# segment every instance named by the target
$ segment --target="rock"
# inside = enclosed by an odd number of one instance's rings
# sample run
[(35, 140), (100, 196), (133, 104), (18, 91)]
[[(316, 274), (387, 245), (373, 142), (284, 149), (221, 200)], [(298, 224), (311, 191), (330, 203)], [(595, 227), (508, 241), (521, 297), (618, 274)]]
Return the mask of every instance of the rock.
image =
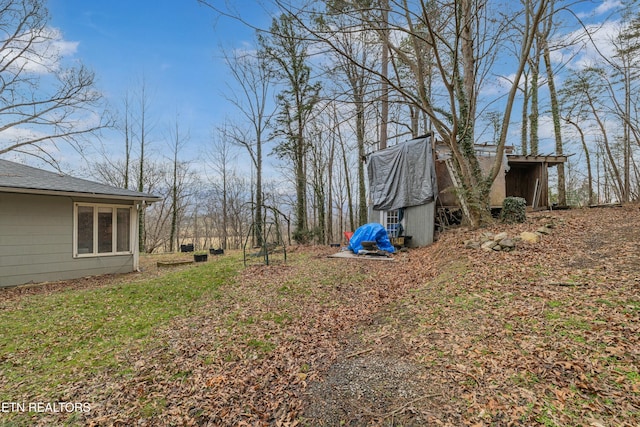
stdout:
[(535, 233), (525, 231), (520, 234), (521, 239), (526, 242), (529, 243), (538, 243), (540, 239), (539, 235)]
[(501, 245), (499, 244), (497, 244), (491, 248), (494, 251), (502, 251), (503, 249)]
[(487, 241), (482, 244), (481, 247), (483, 250), (492, 251), (495, 246), (499, 246), (500, 245), (496, 242), (492, 240), (488, 241)]
[(467, 240), (464, 243), (465, 248), (476, 249), (480, 248), (481, 244), (480, 242), (472, 240)]
[(514, 240), (509, 238), (504, 238), (506, 239), (503, 239), (498, 243), (504, 248), (502, 249), (507, 248), (511, 249), (515, 247), (515, 242)]
[(544, 235), (548, 235), (549, 233), (549, 229), (545, 227), (541, 227), (537, 229), (536, 232)]
[(480, 241), (484, 243), (485, 242), (494, 240), (494, 236), (493, 234), (489, 232), (484, 232), (480, 237)]
[(501, 233), (496, 234), (493, 238), (494, 241), (499, 242), (502, 240), (507, 238), (508, 236), (509, 235), (505, 232), (501, 232)]

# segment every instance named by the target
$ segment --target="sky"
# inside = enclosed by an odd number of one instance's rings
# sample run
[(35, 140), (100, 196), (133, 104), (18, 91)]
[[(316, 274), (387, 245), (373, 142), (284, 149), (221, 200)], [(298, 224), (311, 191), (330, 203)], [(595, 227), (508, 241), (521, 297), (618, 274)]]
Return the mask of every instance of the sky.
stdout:
[[(158, 141), (153, 143), (159, 151), (167, 145), (162, 141), (175, 126), (177, 119), (181, 132), (190, 134), (185, 155), (192, 158), (199, 156), (198, 147), (211, 139), (212, 129), (231, 114), (223, 96), (230, 91), (225, 82), (230, 81), (222, 58), (222, 51), (253, 43), (254, 30), (231, 19), (220, 17), (211, 9), (193, 0), (47, 0), (52, 26), (59, 30), (64, 41), (63, 53), (66, 61), (80, 61), (96, 73), (97, 87), (113, 107), (121, 108), (126, 93), (138, 91), (144, 78), (149, 98), (150, 107), (149, 116), (154, 122), (152, 132)], [(270, 15), (252, 1), (241, 0), (234, 3), (245, 19), (258, 25), (269, 25)], [(118, 144), (118, 134), (106, 132), (105, 144)]]
[[(47, 0), (51, 27), (60, 32), (58, 46), (66, 63), (82, 62), (96, 73), (97, 87), (114, 109), (121, 109), (126, 92), (134, 93), (139, 90), (143, 78), (149, 95), (150, 116), (153, 126), (151, 139), (152, 149), (162, 152), (169, 152), (167, 140), (177, 121), (182, 133), (189, 133), (189, 138), (183, 154), (185, 160), (202, 159), (204, 146), (211, 141), (213, 129), (236, 114), (225, 98), (232, 90), (228, 86), (233, 81), (222, 58), (223, 50), (252, 48), (255, 38), (254, 30), (236, 20), (219, 16), (216, 12), (194, 0)], [(267, 28), (272, 17), (260, 4), (259, 0), (210, 0), (215, 4), (232, 5), (235, 13), (256, 27)], [(599, 21), (621, 3), (617, 0), (596, 0), (583, 3), (577, 14), (589, 21)], [(67, 151), (60, 153), (61, 167), (69, 173), (79, 172), (77, 156)], [(104, 132), (102, 143), (116, 150), (123, 149), (123, 136), (117, 131)], [(541, 136), (548, 144), (552, 143), (550, 121), (546, 127), (542, 117)], [(578, 52), (573, 62), (581, 58), (586, 61), (588, 57), (584, 52)], [(514, 140), (518, 138), (519, 126), (511, 126)]]

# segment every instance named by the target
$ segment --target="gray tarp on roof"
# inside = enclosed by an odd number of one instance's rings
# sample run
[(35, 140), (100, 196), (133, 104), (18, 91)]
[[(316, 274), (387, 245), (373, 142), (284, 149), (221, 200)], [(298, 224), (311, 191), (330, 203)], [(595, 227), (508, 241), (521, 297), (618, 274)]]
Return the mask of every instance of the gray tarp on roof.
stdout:
[(404, 142), (370, 154), (368, 158), (368, 169), (370, 192), (374, 210), (391, 210), (413, 206), (422, 205), (434, 200), (437, 190), (435, 167), (432, 156), (431, 139), (429, 135)]

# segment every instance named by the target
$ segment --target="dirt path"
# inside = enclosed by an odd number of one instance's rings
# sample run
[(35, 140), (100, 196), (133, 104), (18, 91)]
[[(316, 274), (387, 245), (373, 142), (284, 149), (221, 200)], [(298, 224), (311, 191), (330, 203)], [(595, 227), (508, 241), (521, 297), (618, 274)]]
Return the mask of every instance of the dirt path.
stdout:
[[(558, 425), (629, 426), (640, 424), (640, 330), (638, 323), (640, 312), (640, 211), (637, 205), (623, 208), (599, 209), (533, 214), (528, 224), (494, 229), (512, 234), (551, 223), (551, 233), (535, 245), (523, 245), (514, 253), (490, 253), (462, 248), (461, 242), (483, 232), (453, 232), (437, 244), (450, 248), (448, 258), (458, 260), (442, 269), (448, 272), (415, 288), (405, 297), (387, 307), (357, 331), (319, 380), (308, 385), (304, 414), (308, 425), (478, 425)], [(443, 262), (434, 246), (423, 261)]]

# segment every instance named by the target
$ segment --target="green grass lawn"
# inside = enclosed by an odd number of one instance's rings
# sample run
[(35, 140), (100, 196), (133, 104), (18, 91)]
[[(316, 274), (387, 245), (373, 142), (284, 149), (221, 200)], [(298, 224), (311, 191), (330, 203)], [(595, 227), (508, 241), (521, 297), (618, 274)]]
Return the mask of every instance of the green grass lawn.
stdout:
[(118, 366), (116, 355), (130, 347), (143, 348), (155, 331), (177, 316), (190, 315), (206, 302), (218, 298), (223, 286), (232, 283), (241, 263), (238, 257), (227, 256), (183, 271), (170, 273), (162, 277), (137, 282), (80, 290), (71, 290), (27, 297), (6, 305), (0, 312), (0, 402), (26, 402), (44, 398), (50, 402), (60, 385), (105, 369), (126, 370), (127, 366)]

